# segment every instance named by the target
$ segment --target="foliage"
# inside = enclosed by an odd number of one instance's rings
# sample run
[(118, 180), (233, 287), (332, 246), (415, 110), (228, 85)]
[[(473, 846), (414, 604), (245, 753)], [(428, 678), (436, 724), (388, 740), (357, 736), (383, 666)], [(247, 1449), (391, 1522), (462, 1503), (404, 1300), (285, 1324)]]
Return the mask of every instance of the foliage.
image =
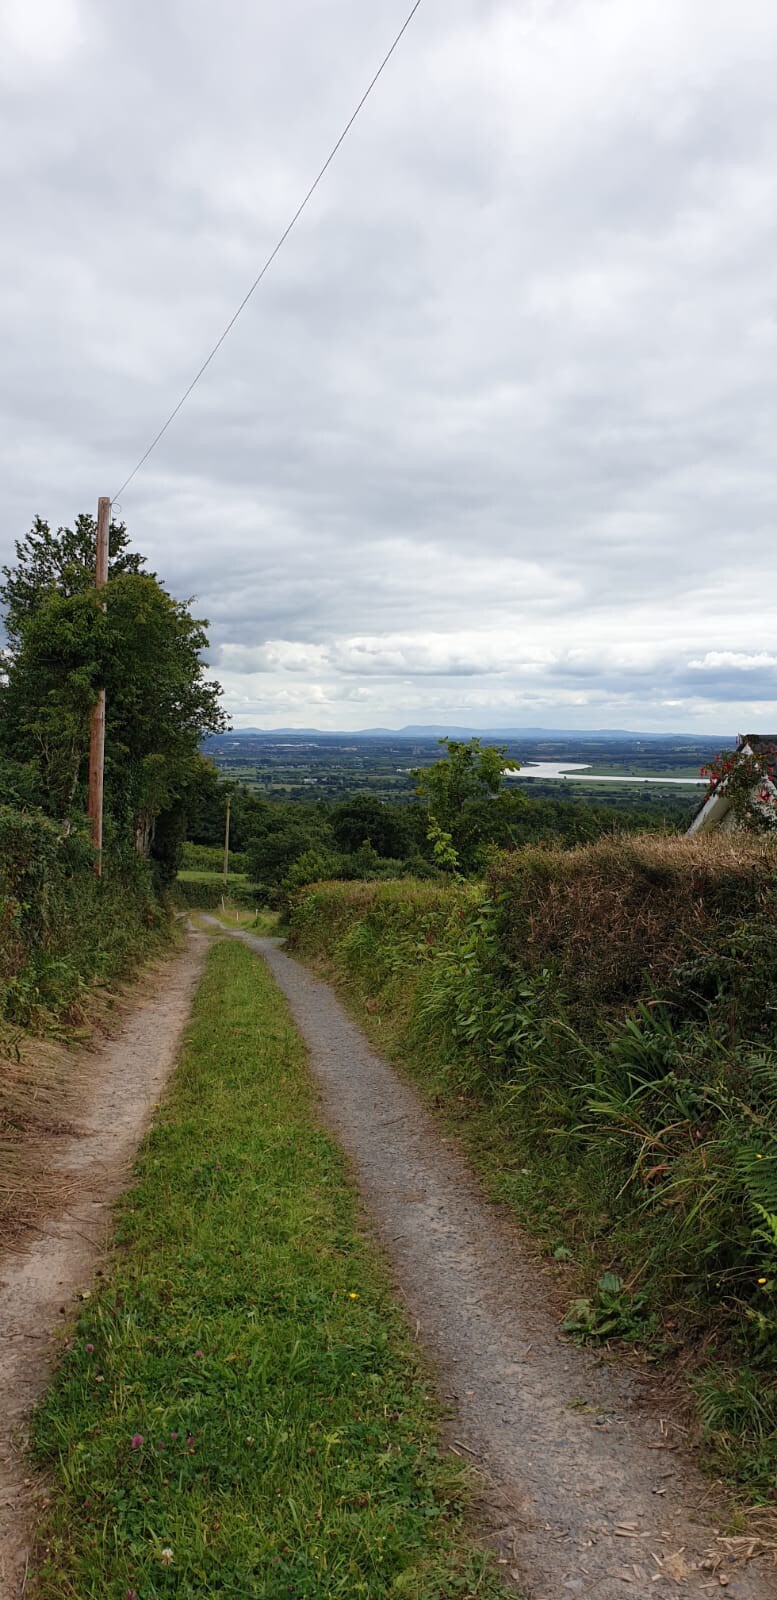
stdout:
[(701, 775), (708, 778), (710, 785), (706, 799), (719, 790), (730, 802), (739, 828), (746, 831), (769, 834), (777, 832), (777, 745), (749, 754), (736, 750), (724, 750), (701, 769)]
[(60, 1018), (79, 1014), (88, 985), (125, 976), (142, 957), (158, 947), (167, 930), (166, 913), (155, 898), (149, 867), (130, 855), (98, 881), (92, 870), (92, 851), (84, 818), (64, 829), (39, 812), (24, 812), (0, 806), (0, 1016), (24, 1026), (55, 1026)]
[(92, 519), (81, 517), (73, 531), (62, 528), (56, 536), (38, 520), (26, 541), (17, 542), (17, 565), (5, 570), (4, 598), (10, 646), (0, 693), (0, 753), (36, 773), (42, 805), (51, 816), (64, 819), (85, 806), (90, 714), (101, 685), (107, 693), (105, 803), (118, 835), (147, 855), (158, 830), (157, 854), (171, 876), (185, 828), (185, 801), (200, 772), (199, 745), (204, 733), (224, 727), (217, 685), (206, 678), (201, 656), (208, 642), (204, 624), (191, 616), (188, 605), (170, 597), (155, 577), (142, 573), (142, 557), (127, 554), (124, 526), (112, 528), (113, 568), (109, 584), (99, 601), (92, 587), (95, 530)]
[[(741, 915), (747, 919), (748, 937), (755, 936), (761, 924), (752, 920), (756, 910), (772, 905), (777, 859), (770, 844), (721, 834), (699, 838), (609, 838), (575, 850), (531, 849), (494, 858), (489, 876), (492, 895), (499, 908), (502, 937), (507, 951), (531, 972), (553, 963), (574, 1006), (579, 1027), (598, 1029), (601, 1015), (620, 1011), (671, 978), (678, 966), (691, 962), (714, 963), (723, 959), (722, 939), (733, 937)], [(725, 982), (734, 979), (728, 963)]]
[(331, 827), (337, 849), (344, 854), (354, 853), (365, 844), (371, 845), (378, 855), (385, 858), (402, 859), (417, 850), (422, 841), (422, 834), (418, 827), (414, 808), (389, 804), (369, 794), (358, 794), (331, 811)]
[[(300, 791), (306, 799), (264, 799), (231, 777), (226, 782), (206, 760), (199, 767), (187, 802), (189, 842), (216, 848), (223, 844), (227, 792), (232, 796), (231, 839), (242, 855), (252, 855), (254, 873), (285, 897), (309, 879), (315, 857), (325, 876), (351, 879), (386, 875), (392, 862), (394, 875), (437, 876), (441, 874), (472, 876), (484, 871), (492, 847), (515, 850), (529, 843), (555, 844), (564, 849), (612, 834), (615, 820), (627, 832), (647, 827), (665, 833), (668, 824), (663, 812), (632, 803), (624, 812), (576, 798), (535, 798), (503, 783), (503, 767), (514, 767), (497, 748), (478, 749), (452, 741), (453, 757), (430, 765), (428, 781), (446, 817), (459, 799), (463, 809), (455, 835), (436, 818), (429, 796), (394, 803), (359, 791), (334, 806), (317, 797), (318, 787)], [(679, 819), (686, 821), (684, 804)]]
[(254, 909), (267, 905), (271, 891), (265, 886), (252, 883), (245, 877), (231, 874), (225, 888), (222, 874), (200, 872), (191, 874), (179, 874), (171, 892), (172, 899), (176, 905), (190, 909), (213, 910), (218, 909), (224, 900), (228, 907), (235, 906)]
[(261, 827), (268, 813), (267, 803), (244, 786), (222, 778), (210, 760), (200, 757), (187, 798), (187, 837), (193, 844), (223, 848), (225, 832), (226, 802), (230, 796), (230, 846), (243, 855), (246, 851), (249, 840)]
[[(36, 515), (31, 529), (24, 539), (15, 541), (16, 564), (2, 567), (4, 581), (0, 586), (0, 603), (4, 607), (6, 632), (14, 655), (21, 646), (25, 625), (56, 596), (66, 600), (88, 593), (93, 588), (97, 531), (95, 519), (86, 513), (77, 518), (73, 529), (60, 527), (55, 534), (44, 520)], [(109, 581), (125, 573), (139, 574), (146, 558), (129, 550), (129, 537), (124, 523), (111, 521), (109, 531)]]
[[(569, 1250), (578, 1278), (577, 1303), (571, 1314), (579, 1334), (643, 1340), (654, 1355), (688, 1345), (700, 1374), (711, 1360), (742, 1382), (768, 1415), (777, 1410), (775, 1290), (777, 1283), (777, 1057), (773, 1022), (777, 1001), (775, 853), (767, 844), (735, 835), (703, 840), (610, 840), (574, 852), (533, 850), (493, 860), (487, 885), (317, 885), (292, 908), (292, 941), (340, 977), (385, 1045), (390, 1043), (465, 1134), (499, 1198), (514, 1203), (551, 1249)], [(764, 1492), (777, 1465), (773, 1445), (765, 1446), (751, 1406), (734, 1451), (729, 1430), (717, 1451), (714, 1426), (709, 1432), (709, 1451), (720, 1464)]]
[(505, 769), (518, 770), (518, 763), (507, 758), (503, 747), (483, 746), (479, 739), (473, 738), (465, 742), (449, 739), (440, 740), (447, 752), (446, 756), (430, 766), (419, 769), (414, 774), (417, 793), (428, 813), (430, 839), (438, 864), (450, 870), (457, 870), (460, 864), (467, 871), (476, 866), (484, 843), (489, 839), (487, 810), (490, 804), (502, 789)]
[[(223, 844), (212, 846), (184, 842), (181, 854), (181, 870), (202, 871), (212, 873), (223, 873), (224, 853)], [(229, 873), (245, 874), (248, 870), (248, 858), (246, 853), (229, 849)]]
[(304, 857), (315, 853), (323, 858), (327, 850), (328, 839), (325, 822), (314, 813), (307, 817), (301, 817), (289, 808), (278, 808), (268, 820), (263, 832), (257, 834), (249, 844), (248, 855), (249, 873), (255, 880), (275, 884), (280, 883), (295, 864)]
[(605, 1272), (598, 1280), (596, 1297), (578, 1297), (573, 1300), (562, 1323), (563, 1330), (574, 1334), (585, 1340), (605, 1341), (619, 1339), (629, 1342), (643, 1339), (654, 1331), (656, 1323), (655, 1314), (651, 1314), (646, 1321), (645, 1314), (648, 1298), (645, 1293), (631, 1293), (617, 1273)]
[(141, 1156), (137, 1183), (122, 1204), (119, 1250), (103, 1285), (84, 1310), (73, 1344), (36, 1419), (36, 1447), (50, 1483), (35, 1592), (52, 1600), (66, 1592), (85, 1600), (125, 1600), (126, 1594), (312, 1600), (437, 1600), (497, 1600), (502, 1591), (490, 1561), (470, 1548), (461, 1525), (468, 1484), (463, 1470), (435, 1450), (436, 1412), (410, 1336), (361, 1223), (341, 1154), (320, 1128), (304, 1047), (264, 966), (244, 948), (228, 942), (212, 952), (171, 1096)]

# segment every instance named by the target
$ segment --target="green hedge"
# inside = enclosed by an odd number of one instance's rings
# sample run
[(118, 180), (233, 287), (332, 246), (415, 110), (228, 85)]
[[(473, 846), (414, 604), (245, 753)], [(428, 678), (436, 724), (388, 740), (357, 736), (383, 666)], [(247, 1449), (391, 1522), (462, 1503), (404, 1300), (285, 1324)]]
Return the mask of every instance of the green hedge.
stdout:
[(90, 984), (110, 981), (129, 972), (135, 963), (166, 936), (169, 916), (155, 893), (150, 867), (133, 855), (117, 862), (106, 856), (103, 878), (98, 880), (93, 871), (93, 855), (85, 825), (66, 829), (37, 812), (0, 807), (0, 1016), (22, 1025), (32, 1025), (73, 1010)]
[[(181, 869), (223, 873), (224, 852), (223, 846), (211, 846), (196, 844), (187, 841), (182, 845), (181, 860)], [(230, 851), (229, 860), (230, 872), (245, 874), (248, 870), (248, 857), (246, 853)]]
[(609, 840), (571, 852), (531, 849), (495, 858), (487, 883), (476, 890), (464, 886), (319, 884), (299, 896), (291, 912), (291, 943), (340, 980), (381, 1045), (394, 1053), (460, 1127), (500, 1199), (511, 1203), (547, 1246), (577, 1264), (579, 1294), (569, 1328), (580, 1335), (638, 1340), (653, 1353), (690, 1360), (699, 1392), (699, 1414), (719, 1469), (745, 1480), (754, 1493), (767, 1492), (777, 1476), (777, 992), (777, 856), (773, 848), (741, 840), (674, 841), (645, 837), (629, 841)]
[(220, 907), (223, 898), (230, 904), (252, 909), (267, 906), (269, 891), (263, 886), (230, 878), (226, 888), (222, 878), (214, 874), (212, 878), (199, 877), (193, 880), (179, 876), (172, 889), (173, 903), (183, 908), (208, 910)]

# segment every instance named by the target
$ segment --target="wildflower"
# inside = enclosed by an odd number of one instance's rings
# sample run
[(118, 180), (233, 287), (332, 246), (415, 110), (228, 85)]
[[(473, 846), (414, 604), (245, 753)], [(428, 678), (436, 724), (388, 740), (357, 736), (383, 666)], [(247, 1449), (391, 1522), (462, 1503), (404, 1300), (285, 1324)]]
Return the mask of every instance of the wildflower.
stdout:
[(137, 1434), (132, 1437), (131, 1444), (131, 1448), (134, 1450), (139, 1449), (144, 1444), (144, 1436)]
[(90, 1354), (94, 1352), (94, 1343), (87, 1343), (85, 1346), (86, 1353)]
[(764, 1277), (760, 1277), (757, 1281), (760, 1286), (765, 1286), (768, 1280)]
[(125, 1600), (137, 1600), (137, 1595), (135, 1590), (131, 1589), (126, 1591), (126, 1595)]
[(203, 1358), (203, 1352), (200, 1348), (194, 1352), (194, 1356), (197, 1360)]
[(349, 1299), (353, 1300), (357, 1300), (359, 1297), (358, 1293), (354, 1292), (349, 1292)]
[(173, 1558), (173, 1551), (168, 1547), (162, 1548), (160, 1560), (163, 1566), (167, 1567), (172, 1564)]

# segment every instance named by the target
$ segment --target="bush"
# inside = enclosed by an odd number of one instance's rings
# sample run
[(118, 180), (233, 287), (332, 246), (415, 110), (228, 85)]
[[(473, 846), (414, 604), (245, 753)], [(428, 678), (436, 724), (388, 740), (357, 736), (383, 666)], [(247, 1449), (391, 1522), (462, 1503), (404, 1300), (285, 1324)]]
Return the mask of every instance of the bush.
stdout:
[(664, 1351), (684, 1343), (725, 1366), (736, 1391), (757, 1396), (734, 1449), (730, 1436), (732, 1407), (725, 1407), (727, 1438), (713, 1425), (709, 1382), (705, 1422), (719, 1466), (763, 1490), (777, 1467), (777, 1450), (763, 1445), (763, 1415), (777, 1415), (777, 1054), (774, 1025), (777, 1003), (775, 850), (742, 838), (692, 841), (643, 838), (602, 842), (571, 852), (531, 849), (494, 859), (486, 885), (320, 884), (300, 895), (291, 912), (291, 940), (301, 952), (324, 961), (380, 1022), (380, 1035), (470, 1129), (500, 1197), (512, 1200), (550, 1246), (559, 1242), (579, 1262), (582, 1294), (569, 1326), (590, 1336), (642, 1337)]
[(775, 916), (774, 893), (777, 853), (773, 845), (721, 835), (690, 839), (644, 835), (631, 838), (609, 839), (569, 851), (534, 848), (495, 857), (488, 877), (490, 894), (499, 907), (501, 936), (506, 952), (533, 973), (551, 964), (557, 972), (583, 1026), (588, 1018), (598, 1025), (602, 1014), (618, 1013), (670, 980), (678, 964), (703, 955), (718, 944), (721, 931), (767, 907), (773, 925)]
[(89, 984), (121, 977), (166, 931), (167, 915), (154, 893), (151, 866), (130, 853), (125, 860), (106, 858), (104, 876), (98, 880), (93, 873), (93, 854), (85, 824), (66, 829), (38, 812), (24, 812), (0, 806), (0, 1015), (22, 1025), (34, 1025), (72, 1010)]
[[(204, 871), (221, 874), (223, 872), (224, 856), (223, 845), (213, 846), (185, 842), (182, 847), (180, 865), (182, 870)], [(229, 873), (245, 874), (248, 870), (248, 856), (246, 852), (230, 851), (229, 858)]]
[(215, 875), (211, 878), (201, 877), (191, 881), (179, 877), (172, 890), (172, 902), (181, 908), (207, 910), (219, 908), (224, 898), (228, 904), (246, 907), (252, 909), (267, 906), (269, 899), (269, 890), (263, 886), (231, 879), (225, 888), (222, 877)]

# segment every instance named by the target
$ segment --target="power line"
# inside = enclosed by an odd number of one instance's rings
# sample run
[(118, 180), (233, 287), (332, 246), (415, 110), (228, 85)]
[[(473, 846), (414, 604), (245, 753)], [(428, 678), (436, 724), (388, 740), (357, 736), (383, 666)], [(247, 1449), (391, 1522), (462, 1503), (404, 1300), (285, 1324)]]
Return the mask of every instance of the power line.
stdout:
[(285, 243), (335, 158), (364, 106), (402, 40), (422, 2), (417, 0), (349, 120), (298, 208), (214, 346), (177, 404), (131, 472), (113, 497), (116, 501), (132, 481), (160, 441), (206, 371)]

